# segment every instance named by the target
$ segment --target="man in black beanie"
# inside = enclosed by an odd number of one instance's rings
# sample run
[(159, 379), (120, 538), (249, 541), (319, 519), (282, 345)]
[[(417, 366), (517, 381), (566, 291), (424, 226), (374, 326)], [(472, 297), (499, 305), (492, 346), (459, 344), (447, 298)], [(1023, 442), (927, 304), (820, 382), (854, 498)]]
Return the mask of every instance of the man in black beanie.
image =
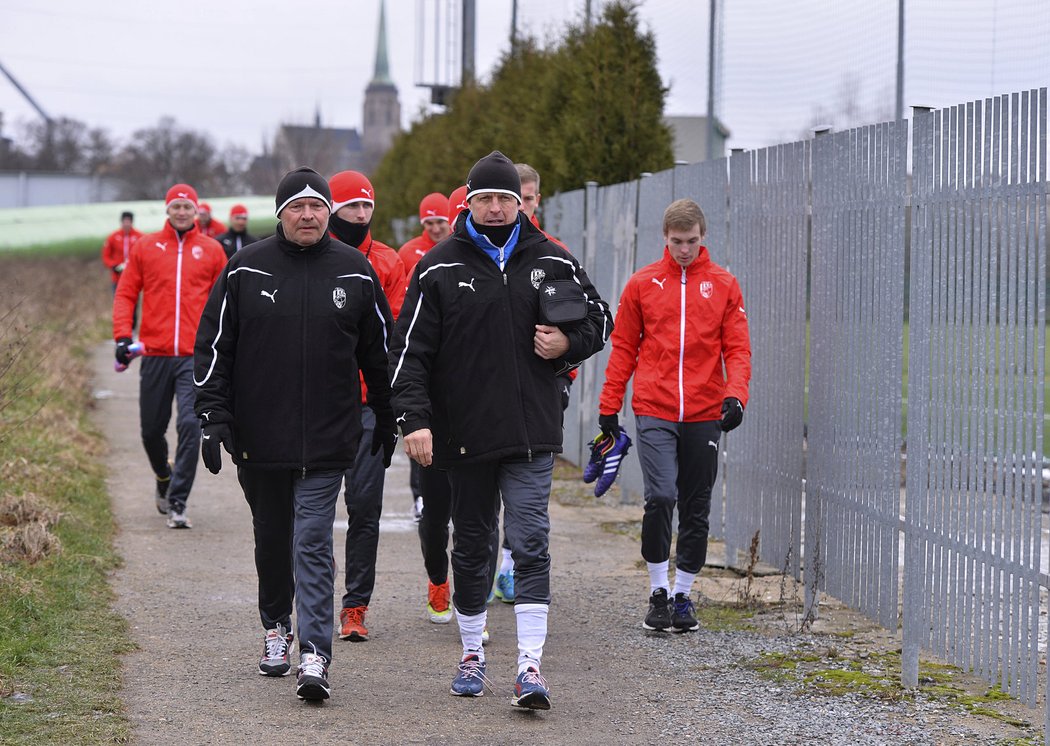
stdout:
[(195, 411), (201, 420), (203, 461), (212, 474), (221, 470), (221, 444), (231, 456), (253, 517), (260, 615), (265, 634), (259, 674), (280, 677), (290, 673), (291, 615), (294, 597), (300, 652), (296, 693), (301, 699), (321, 700), (329, 698), (328, 670), (332, 655), (334, 570), (332, 559), (332, 526), (344, 471), (353, 465), (361, 435), (361, 393), (359, 369), (368, 385), (367, 403), (389, 427), (376, 426), (371, 443), (373, 455), (382, 450), (388, 463), (397, 439), (391, 410), (386, 340), (392, 328), (392, 315), (375, 273), (361, 252), (328, 236), (331, 196), (327, 182), (312, 169), (300, 168), (284, 176), (276, 191), (277, 233), (234, 253), (213, 289), (200, 321), (194, 352)]
[[(550, 601), (549, 502), (555, 453), (562, 452), (562, 410), (557, 378), (603, 348), (612, 328), (612, 317), (579, 263), (520, 214), (521, 183), (513, 162), (497, 150), (477, 162), (466, 179), (469, 215), (455, 225), (455, 231), (421, 258), (413, 274), (390, 352), (394, 406), (410, 459), (448, 471), (454, 529), (452, 559), (455, 591), (453, 597), (464, 651), (450, 693), (460, 696), (481, 696), (488, 681), (482, 637), (486, 621), (486, 601), (492, 582), (492, 533), (496, 529), (501, 494), (505, 512), (504, 528), (515, 562), (516, 584), (515, 610), (519, 655), (512, 705), (529, 709), (550, 709), (550, 691), (540, 671)], [(579, 315), (563, 326), (542, 322), (540, 289), (579, 295)]]

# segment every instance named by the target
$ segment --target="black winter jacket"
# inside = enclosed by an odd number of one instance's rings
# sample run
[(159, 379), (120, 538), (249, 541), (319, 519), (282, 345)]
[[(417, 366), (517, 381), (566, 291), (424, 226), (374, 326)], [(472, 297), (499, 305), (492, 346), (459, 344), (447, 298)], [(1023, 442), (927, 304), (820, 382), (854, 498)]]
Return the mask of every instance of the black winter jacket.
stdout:
[(194, 382), (197, 387), (195, 413), (205, 422), (231, 422), (235, 446), (234, 461), (240, 465), (268, 468), (324, 469), (345, 468), (352, 466), (361, 436), (361, 397), (359, 368), (368, 386), (368, 403), (377, 413), (391, 416), (387, 348), (393, 318), (378, 279), (363, 253), (328, 236), (305, 249), (285, 239), (279, 225), (277, 233), (235, 253), (213, 288), (200, 321), (194, 351)]
[(258, 241), (259, 239), (246, 232), (238, 233), (230, 229), (215, 238), (222, 246), (228, 260), (238, 251), (237, 244), (238, 237), (240, 238), (241, 246), (241, 251), (249, 245)]
[[(577, 261), (526, 220), (520, 220), (519, 240), (502, 272), (493, 260), (474, 244), (466, 230), (466, 219), (458, 221), (456, 231), (429, 251), (414, 271), (397, 325), (390, 355), (394, 410), (403, 434), (430, 427), (434, 441), (434, 463), (440, 467), (562, 450), (562, 404), (556, 376), (570, 370), (603, 348), (613, 326), (607, 303), (602, 300)], [(562, 359), (548, 361), (535, 354), (533, 342), (539, 311), (538, 285), (541, 280), (574, 279), (581, 285), (588, 299), (588, 316), (573, 327), (564, 329), (571, 347)]]

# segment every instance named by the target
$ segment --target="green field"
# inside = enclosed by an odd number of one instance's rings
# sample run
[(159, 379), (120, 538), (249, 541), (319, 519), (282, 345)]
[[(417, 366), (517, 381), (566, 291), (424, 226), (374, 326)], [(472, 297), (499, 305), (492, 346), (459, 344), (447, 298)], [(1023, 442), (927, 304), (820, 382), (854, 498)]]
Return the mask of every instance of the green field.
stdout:
[[(0, 251), (50, 251), (72, 242), (94, 242), (97, 251), (106, 235), (119, 227), (119, 216), (122, 211), (129, 210), (135, 214), (135, 225), (141, 231), (146, 232), (160, 230), (165, 219), (163, 200), (147, 201), (0, 209)], [(214, 217), (225, 223), (231, 206), (239, 202), (246, 205), (256, 230), (271, 226), (261, 234), (272, 233), (276, 220), (272, 217), (274, 206), (273, 197), (260, 196), (209, 198)]]

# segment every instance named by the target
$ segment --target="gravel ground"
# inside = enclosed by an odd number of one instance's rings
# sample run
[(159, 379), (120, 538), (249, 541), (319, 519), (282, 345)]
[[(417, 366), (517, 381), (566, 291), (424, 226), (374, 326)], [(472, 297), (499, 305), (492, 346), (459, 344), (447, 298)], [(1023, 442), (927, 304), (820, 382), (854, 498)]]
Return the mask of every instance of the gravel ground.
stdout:
[[(447, 692), (460, 651), (456, 625), (434, 625), (425, 620), (426, 580), (410, 508), (407, 459), (399, 452), (388, 472), (376, 587), (368, 619), (372, 639), (365, 643), (335, 642), (331, 700), (320, 706), (301, 703), (294, 696), (294, 677), (275, 679), (257, 676), (256, 665), (261, 646), (249, 512), (228, 462), (217, 478), (201, 467), (189, 506), (194, 529), (172, 532), (153, 508), (150, 472), (137, 435), (137, 367), (120, 376), (113, 372), (109, 345), (95, 352), (97, 423), (110, 437), (110, 484), (124, 565), (113, 577), (119, 611), (128, 618), (138, 650), (124, 660), (124, 697), (138, 744), (405, 743), (651, 744), (660, 742), (718, 744), (993, 744), (1024, 737), (1041, 741), (1041, 713), (1011, 702), (994, 704), (996, 709), (1035, 726), (1014, 726), (929, 696), (887, 699), (858, 691), (836, 696), (815, 693), (789, 677), (771, 677), (754, 664), (771, 655), (844, 660), (897, 649), (900, 640), (833, 602), (826, 603), (814, 631), (798, 634), (774, 613), (758, 618), (749, 630), (705, 628), (689, 635), (656, 635), (640, 629), (649, 588), (632, 532), (602, 530), (603, 524), (632, 525), (641, 510), (605, 502), (578, 504), (576, 483), (559, 481), (555, 488), (568, 504), (552, 504), (553, 603), (543, 669), (552, 689), (553, 709), (546, 713), (520, 712), (509, 707), (516, 655), (512, 607), (498, 603), (490, 607), (489, 677), (496, 688), (479, 699), (454, 698)], [(728, 573), (706, 570), (699, 586), (711, 609), (736, 598), (742, 581)], [(765, 578), (755, 589), (759, 595), (778, 592), (780, 578)], [(961, 677), (973, 692), (988, 689), (976, 679)], [(336, 528), (336, 555), (342, 558), (343, 532)]]

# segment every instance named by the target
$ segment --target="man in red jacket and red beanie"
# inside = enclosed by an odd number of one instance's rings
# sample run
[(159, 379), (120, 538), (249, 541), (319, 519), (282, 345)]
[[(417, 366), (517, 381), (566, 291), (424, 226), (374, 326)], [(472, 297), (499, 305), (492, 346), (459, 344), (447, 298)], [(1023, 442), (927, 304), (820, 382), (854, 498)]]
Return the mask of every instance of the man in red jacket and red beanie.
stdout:
[[(377, 422), (377, 414), (366, 402), (367, 387), (361, 377), (362, 401), (361, 423), (363, 434), (354, 465), (345, 472), (345, 500), (348, 516), (345, 562), (345, 586), (340, 615), (339, 638), (355, 642), (366, 641), (369, 633), (364, 621), (375, 583), (375, 571), (385, 475), (391, 455), (385, 452), (373, 452), (370, 446), (373, 431), (393, 432), (397, 429), (393, 422)], [(344, 171), (334, 175), (329, 181), (333, 204), (328, 230), (341, 241), (357, 248), (365, 255), (379, 279), (395, 321), (398, 316), (407, 288), (405, 269), (396, 251), (371, 237), (370, 226), (375, 204), (375, 192), (367, 176), (355, 171)]]
[[(165, 202), (168, 219), (160, 231), (142, 236), (132, 247), (113, 300), (113, 336), (116, 343), (115, 355), (117, 362), (126, 365), (130, 362), (134, 311), (141, 292), (143, 301), (139, 340), (144, 347), (140, 376), (140, 423), (142, 442), (156, 478), (155, 501), (158, 512), (167, 515), (168, 528), (191, 528), (185, 508), (195, 476), (201, 429), (194, 412), (193, 349), (199, 320), (209, 294), (227, 259), (221, 246), (213, 239), (202, 235), (196, 225), (198, 197), (192, 186), (178, 183), (168, 191)], [(170, 420), (173, 396), (177, 404), (177, 442), (174, 466), (168, 463), (169, 448), (165, 435)]]
[[(712, 486), (716, 477), (719, 437), (740, 425), (747, 402), (751, 369), (748, 324), (740, 287), (735, 277), (712, 261), (703, 243), (706, 219), (695, 201), (684, 199), (673, 202), (664, 212), (663, 227), (665, 245), (662, 258), (633, 274), (621, 294), (599, 406), (599, 424), (604, 434), (616, 438), (621, 432), (618, 419), (628, 381), (634, 376), (632, 399), (644, 486), (641, 550), (649, 571), (651, 595), (644, 629), (683, 632), (699, 629), (690, 589), (706, 561)], [(675, 581), (672, 594), (668, 579), (668, 564), (672, 532), (672, 514), (676, 504), (679, 512)]]
[(449, 206), (448, 198), (440, 193), (434, 192), (425, 196), (419, 206), (419, 217), (423, 230), (422, 234), (408, 241), (397, 251), (405, 267), (406, 274), (410, 275), (416, 264), (435, 245), (451, 233), (448, 216)]

